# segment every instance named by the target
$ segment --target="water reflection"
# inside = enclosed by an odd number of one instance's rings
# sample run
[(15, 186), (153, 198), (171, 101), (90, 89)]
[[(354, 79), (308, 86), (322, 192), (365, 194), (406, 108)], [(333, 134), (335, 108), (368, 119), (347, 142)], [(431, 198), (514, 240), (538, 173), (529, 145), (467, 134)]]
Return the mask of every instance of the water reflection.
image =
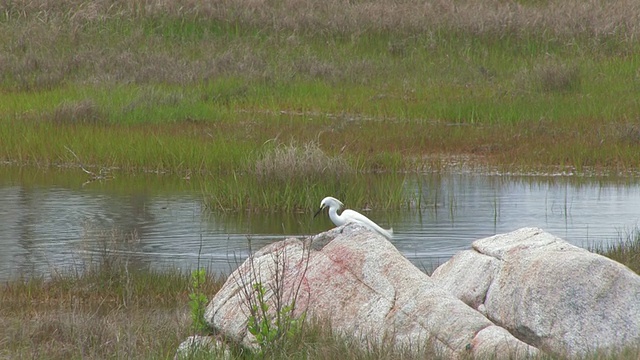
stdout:
[[(178, 267), (186, 270), (195, 268), (198, 264), (226, 274), (248, 255), (248, 242), (255, 249), (285, 237), (312, 234), (333, 227), (326, 216), (312, 221), (313, 208), (307, 214), (224, 214), (212, 213), (203, 208), (199, 183), (180, 179), (154, 176), (119, 177), (104, 183), (92, 183), (82, 187), (83, 177), (69, 171), (45, 173), (0, 167), (0, 280), (19, 275), (42, 274), (79, 268), (107, 253), (118, 252), (130, 259), (132, 266), (149, 266), (156, 268)], [(372, 212), (366, 214), (384, 227), (393, 226), (395, 246), (419, 267), (428, 269), (444, 261), (458, 251), (468, 248), (473, 240), (527, 226), (537, 226), (564, 238), (576, 245), (589, 247), (618, 239), (619, 233), (637, 226), (640, 216), (640, 184), (628, 178), (624, 183), (610, 179), (566, 177), (526, 177), (461, 174), (431, 174), (412, 182), (408, 190), (420, 195), (422, 211)]]

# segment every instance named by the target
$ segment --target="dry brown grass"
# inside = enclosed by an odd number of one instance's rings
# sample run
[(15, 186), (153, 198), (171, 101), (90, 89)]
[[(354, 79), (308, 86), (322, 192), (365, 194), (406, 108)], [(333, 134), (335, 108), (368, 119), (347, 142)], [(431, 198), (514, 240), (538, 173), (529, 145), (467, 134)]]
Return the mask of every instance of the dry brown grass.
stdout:
[(85, 359), (130, 358), (140, 354), (147, 354), (163, 358), (170, 358), (175, 345), (189, 334), (190, 319), (180, 311), (172, 310), (142, 309), (118, 309), (104, 312), (94, 305), (80, 306), (62, 306), (58, 309), (38, 310), (19, 316), (12, 314), (3, 314), (0, 324), (3, 343), (0, 358), (23, 358), (64, 359), (81, 358)]
[(78, 26), (111, 18), (123, 17), (134, 18), (144, 16), (201, 18), (210, 21), (237, 22), (262, 28), (266, 26), (281, 30), (299, 31), (316, 33), (335, 32), (356, 36), (364, 29), (379, 31), (409, 32), (426, 31), (443, 26), (453, 29), (468, 31), (478, 34), (503, 32), (526, 33), (533, 31), (551, 31), (559, 36), (585, 34), (595, 40), (618, 34), (630, 40), (640, 35), (640, 4), (633, 0), (610, 2), (595, 0), (544, 1), (526, 0), (515, 1), (493, 0), (476, 1), (466, 0), (453, 2), (445, 0), (420, 1), (416, 0), (330, 1), (319, 2), (300, 0), (271, 1), (265, 0), (208, 2), (200, 0), (156, 1), (131, 0), (101, 1), (72, 0), (56, 1), (22, 1), (4, 1), (0, 6), (5, 16), (14, 19), (37, 19), (41, 21), (70, 21)]
[[(187, 308), (189, 285), (189, 276), (170, 272), (162, 274), (129, 268), (120, 263), (87, 270), (82, 274), (62, 274), (45, 281), (41, 279), (14, 280), (0, 286), (0, 358), (36, 358), (59, 359), (81, 358), (86, 359), (129, 358), (144, 354), (156, 358), (170, 358), (178, 344), (193, 331)], [(203, 289), (208, 294), (214, 294), (222, 283), (209, 277)]]
[(627, 122), (629, 123), (618, 124), (614, 127), (612, 136), (615, 138), (620, 139), (621, 141), (630, 145), (640, 145), (640, 123)]
[[(295, 59), (276, 59), (280, 67), (267, 62), (284, 41), (289, 47), (303, 37), (307, 43), (310, 38), (325, 41), (329, 49), (332, 41), (352, 41), (375, 34), (389, 35), (388, 53), (400, 57), (409, 55), (416, 38), (429, 39), (461, 33), (474, 36), (513, 37), (515, 42), (535, 38), (572, 48), (577, 37), (588, 45), (582, 52), (607, 49), (614, 53), (627, 53), (632, 49), (628, 45), (640, 38), (640, 5), (632, 0), (609, 3), (594, 0), (542, 1), (465, 0), (461, 1), (376, 0), (363, 2), (285, 0), (276, 2), (263, 0), (210, 2), (201, 0), (155, 1), (128, 0), (100, 1), (73, 0), (51, 1), (0, 1), (0, 27), (8, 41), (0, 45), (1, 80), (24, 90), (48, 90), (68, 82), (189, 84), (216, 79), (221, 76), (238, 75), (248, 79), (281, 77), (283, 72), (332, 81), (366, 79), (369, 73), (382, 70), (363, 61), (342, 59), (339, 63), (304, 54)], [(555, 68), (571, 75), (571, 69)], [(172, 37), (181, 39), (168, 45)], [(430, 46), (443, 46), (434, 41)]]
[[(124, 303), (125, 299), (114, 293), (108, 293), (114, 288), (97, 289), (90, 293), (56, 280), (49, 282), (22, 287), (15, 283), (3, 285), (2, 290), (4, 294), (0, 299), (2, 306), (0, 313), (0, 358), (36, 358), (59, 359), (81, 358), (92, 359), (127, 357), (127, 354), (148, 353), (165, 354), (190, 331), (190, 320), (184, 307), (168, 308), (164, 306), (129, 304)], [(135, 300), (143, 294), (135, 294), (129, 300)], [(25, 292), (30, 290), (32, 294)]]
[(326, 176), (339, 177), (355, 173), (355, 171), (344, 158), (340, 156), (329, 156), (314, 142), (309, 142), (302, 145), (293, 144), (285, 145), (279, 145), (269, 150), (256, 162), (254, 172), (260, 180), (273, 180), (284, 182), (298, 180), (319, 180)]
[(52, 121), (59, 124), (87, 124), (98, 125), (106, 123), (107, 119), (106, 116), (95, 102), (87, 99), (82, 101), (74, 102), (64, 102), (55, 108), (53, 112), (50, 116)]
[(532, 73), (538, 88), (546, 92), (555, 92), (553, 91), (563, 92), (575, 90), (580, 86), (580, 74), (578, 69), (575, 65), (559, 63), (556, 61), (550, 61), (545, 63), (534, 66)]
[[(115, 253), (106, 251), (81, 261), (74, 270), (52, 272), (46, 279), (42, 277), (29, 277), (13, 279), (0, 284), (0, 359), (35, 358), (51, 359), (171, 358), (178, 344), (194, 332), (187, 307), (190, 293), (190, 275), (175, 269), (162, 272), (151, 270), (128, 256), (129, 252)], [(114, 246), (127, 247), (135, 235), (127, 235), (115, 231), (97, 235), (106, 247)], [(210, 272), (201, 287), (202, 291), (209, 296), (216, 293), (223, 281)]]

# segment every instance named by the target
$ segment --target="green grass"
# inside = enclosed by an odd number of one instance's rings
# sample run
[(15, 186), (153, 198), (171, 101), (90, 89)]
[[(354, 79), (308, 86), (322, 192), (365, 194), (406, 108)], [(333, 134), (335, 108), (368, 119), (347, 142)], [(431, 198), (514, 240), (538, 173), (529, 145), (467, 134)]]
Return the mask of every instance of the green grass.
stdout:
[[(457, 2), (454, 7), (416, 1), (355, 3), (276, 2), (257, 6), (239, 3), (210, 4), (197, 1), (145, 4), (133, 1), (116, 1), (110, 4), (73, 0), (54, 3), (11, 2), (0, 5), (0, 30), (9, 40), (0, 44), (0, 138), (0, 162), (43, 167), (78, 165), (69, 148), (87, 168), (96, 170), (204, 175), (213, 183), (210, 196), (222, 204), (211, 208), (240, 209), (252, 204), (263, 209), (268, 191), (288, 209), (307, 204), (302, 188), (347, 192), (323, 179), (295, 182), (295, 192), (272, 181), (259, 184), (270, 191), (238, 189), (226, 195), (219, 191), (226, 186), (256, 186), (251, 170), (268, 153), (270, 144), (317, 144), (328, 157), (339, 157), (358, 174), (411, 172), (436, 169), (451, 156), (473, 157), (475, 163), (505, 170), (568, 167), (584, 172), (638, 173), (640, 142), (638, 127), (640, 87), (640, 27), (636, 26), (637, 6), (624, 1), (603, 8), (593, 3), (542, 1), (511, 3), (490, 0)], [(362, 181), (355, 174), (347, 180), (355, 185)], [(376, 207), (383, 204), (375, 199), (362, 199)], [(397, 195), (397, 208), (408, 200)]]
[(357, 167), (352, 165), (341, 156), (329, 156), (323, 152), (316, 142), (301, 145), (295, 144), (284, 145), (280, 144), (272, 145), (267, 143), (263, 152), (255, 165), (247, 167), (241, 172), (235, 172), (230, 176), (220, 176), (203, 184), (202, 190), (206, 195), (206, 201), (212, 209), (224, 211), (258, 211), (305, 212), (318, 206), (318, 200), (329, 194), (334, 194), (348, 203), (359, 208), (397, 209), (403, 207), (411, 207), (415, 195), (407, 193), (405, 183), (408, 175), (393, 172), (381, 175), (364, 174)]
[(319, 201), (329, 193), (341, 199), (351, 207), (362, 208), (389, 209), (413, 208), (414, 199), (415, 195), (407, 193), (405, 187), (405, 176), (401, 175), (370, 176), (352, 175), (336, 179), (329, 177), (323, 180), (306, 180), (302, 179), (286, 180), (259, 180), (252, 175), (236, 174), (228, 177), (215, 179), (202, 184), (206, 202), (212, 210), (227, 211), (297, 212), (303, 212), (319, 207)]
[(640, 229), (637, 228), (619, 236), (618, 241), (610, 245), (596, 248), (591, 250), (608, 257), (625, 265), (635, 272), (640, 274)]

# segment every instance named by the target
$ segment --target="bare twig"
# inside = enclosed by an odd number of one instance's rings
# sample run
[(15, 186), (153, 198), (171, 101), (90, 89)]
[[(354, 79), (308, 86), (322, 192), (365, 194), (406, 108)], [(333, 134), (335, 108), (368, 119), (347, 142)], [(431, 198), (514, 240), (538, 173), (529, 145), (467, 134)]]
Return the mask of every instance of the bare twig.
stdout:
[(80, 159), (75, 153), (75, 152), (65, 145), (65, 149), (71, 153), (76, 159), (78, 162), (81, 169), (86, 173), (92, 176), (93, 177), (97, 177), (97, 175), (93, 172), (89, 170), (86, 169), (83, 165)]
[(93, 181), (100, 180), (105, 180), (112, 179), (113, 177), (107, 174), (107, 170), (105, 168), (101, 168), (100, 173), (98, 174), (90, 170), (89, 170), (85, 167), (80, 159), (75, 152), (65, 145), (65, 149), (71, 153), (76, 159), (78, 163), (80, 168), (87, 174), (91, 177), (90, 178), (89, 180), (82, 185), (84, 185)]

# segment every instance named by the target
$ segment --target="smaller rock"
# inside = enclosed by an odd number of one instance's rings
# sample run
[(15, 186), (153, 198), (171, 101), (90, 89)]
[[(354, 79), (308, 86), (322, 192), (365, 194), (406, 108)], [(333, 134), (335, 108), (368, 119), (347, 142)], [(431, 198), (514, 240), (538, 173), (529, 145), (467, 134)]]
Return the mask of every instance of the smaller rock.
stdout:
[(510, 358), (518, 359), (527, 358), (532, 358), (542, 354), (540, 350), (521, 341), (514, 339), (512, 335), (504, 328), (497, 326), (490, 326), (477, 333), (471, 344), (471, 351), (474, 358), (485, 359), (494, 358), (501, 354), (510, 354)]
[(198, 355), (211, 355), (212, 358), (219, 359), (231, 359), (232, 357), (227, 345), (210, 336), (205, 336), (195, 335), (189, 337), (179, 345), (173, 360), (191, 359)]
[(483, 314), (495, 324), (507, 330), (519, 339), (548, 353), (563, 356), (584, 356), (595, 351), (619, 350), (627, 346), (634, 346), (640, 342), (640, 276), (625, 266), (605, 257), (572, 245), (562, 239), (537, 228), (524, 228), (505, 234), (501, 234), (475, 241), (472, 245), (472, 249), (461, 252), (434, 271), (432, 278), (435, 283)]

